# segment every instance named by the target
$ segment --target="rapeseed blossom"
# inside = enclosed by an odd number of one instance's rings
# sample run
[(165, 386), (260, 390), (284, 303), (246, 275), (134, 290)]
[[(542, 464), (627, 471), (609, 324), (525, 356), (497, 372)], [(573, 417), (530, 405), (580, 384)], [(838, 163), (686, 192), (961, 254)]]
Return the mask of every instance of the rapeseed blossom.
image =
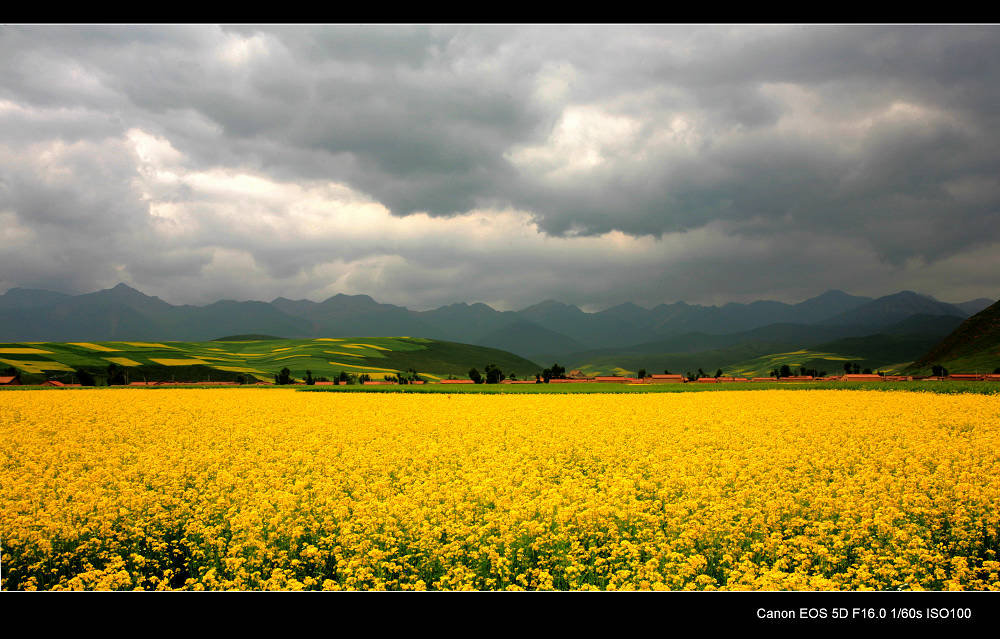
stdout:
[(809, 590), (1000, 589), (1000, 399), (996, 396), (824, 390), (603, 395), (441, 395), (302, 393), (280, 389), (51, 391), (0, 392), (0, 543), (3, 589), (403, 589)]

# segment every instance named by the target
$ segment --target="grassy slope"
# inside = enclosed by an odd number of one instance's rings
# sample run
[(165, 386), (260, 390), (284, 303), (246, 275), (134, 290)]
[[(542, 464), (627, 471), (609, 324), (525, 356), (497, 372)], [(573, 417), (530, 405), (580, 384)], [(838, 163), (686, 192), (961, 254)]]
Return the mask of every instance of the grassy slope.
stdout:
[[(76, 344), (51, 342), (0, 344), (0, 368), (15, 367), (37, 382), (46, 377), (72, 377), (71, 369), (84, 369), (102, 377), (112, 358), (125, 358), (140, 365), (128, 365), (129, 381), (156, 380), (200, 381), (233, 379), (242, 374), (269, 381), (282, 367), (288, 367), (294, 377), (303, 378), (306, 370), (311, 370), (314, 377), (332, 377), (342, 370), (351, 373), (367, 373), (375, 378), (412, 368), (431, 377), (466, 377), (469, 369), (475, 367), (481, 370), (488, 364), (494, 363), (502, 370), (523, 376), (532, 375), (542, 367), (513, 354), (485, 347), (408, 337), (300, 339), (247, 340), (200, 342), (168, 342), (133, 344), (122, 342), (100, 342), (95, 345), (116, 350), (102, 351)], [(40, 349), (48, 353), (2, 353), (3, 349)], [(153, 360), (168, 360), (167, 364)], [(182, 360), (197, 360), (184, 364)]]
[(796, 370), (801, 366), (833, 374), (842, 374), (845, 361), (855, 362), (863, 368), (879, 369), (889, 372), (898, 372), (917, 356), (935, 343), (937, 338), (921, 335), (890, 335), (886, 334), (837, 339), (808, 349), (789, 350), (787, 345), (775, 343), (745, 343), (718, 349), (690, 353), (624, 354), (596, 357), (578, 366), (573, 366), (589, 374), (633, 374), (641, 367), (652, 373), (668, 370), (674, 373), (682, 373), (700, 368), (711, 374), (718, 368), (731, 375), (766, 376), (774, 369), (786, 364)]
[(625, 354), (596, 357), (587, 361), (573, 364), (567, 368), (578, 368), (588, 375), (607, 375), (611, 374), (632, 375), (643, 367), (649, 373), (661, 373), (665, 370), (682, 374), (688, 371), (696, 371), (699, 367), (712, 374), (718, 368), (725, 370), (736, 363), (756, 358), (775, 351), (778, 347), (773, 344), (747, 343), (722, 348), (691, 353), (671, 353)]
[(958, 328), (912, 364), (906, 372), (919, 373), (929, 373), (933, 365), (938, 364), (945, 366), (951, 373), (988, 373), (1000, 366), (1000, 301), (965, 320)]

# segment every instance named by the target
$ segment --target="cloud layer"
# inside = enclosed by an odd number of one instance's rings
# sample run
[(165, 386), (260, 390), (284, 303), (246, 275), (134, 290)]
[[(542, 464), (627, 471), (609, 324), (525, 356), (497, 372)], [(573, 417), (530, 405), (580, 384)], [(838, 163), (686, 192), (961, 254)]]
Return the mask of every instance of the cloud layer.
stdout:
[(833, 287), (873, 295), (911, 287), (953, 301), (999, 294), (1000, 172), (998, 156), (1000, 31), (995, 27), (547, 27), (1, 27), (0, 44), (0, 289), (21, 285), (83, 292), (125, 281), (175, 303), (359, 293), (420, 309), (457, 301), (484, 301), (509, 309), (552, 298), (596, 308), (620, 302), (797, 300)]

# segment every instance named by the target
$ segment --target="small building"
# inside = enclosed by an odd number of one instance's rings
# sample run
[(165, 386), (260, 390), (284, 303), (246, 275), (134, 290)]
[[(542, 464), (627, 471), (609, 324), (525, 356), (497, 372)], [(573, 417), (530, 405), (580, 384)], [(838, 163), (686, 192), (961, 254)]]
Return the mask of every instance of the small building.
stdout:
[(628, 378), (617, 376), (596, 376), (594, 379), (595, 382), (604, 383), (627, 383), (631, 380)]
[(789, 376), (780, 378), (779, 381), (788, 382), (799, 382), (814, 381), (814, 376)]
[(696, 382), (699, 383), (716, 383), (718, 382), (717, 378), (711, 377), (699, 377), (701, 378), (697, 378)]
[(684, 383), (685, 380), (683, 376), (678, 374), (653, 374), (647, 380), (652, 383)]
[(977, 374), (949, 374), (945, 379), (952, 381), (982, 381), (984, 376)]
[(773, 382), (777, 381), (777, 377), (754, 377), (750, 380), (753, 382)]
[(6, 386), (21, 385), (21, 383), (16, 376), (0, 376), (0, 386)]
[(470, 379), (452, 379), (450, 380), (439, 380), (439, 383), (444, 384), (474, 384), (475, 382)]
[(882, 377), (876, 374), (846, 374), (841, 377), (841, 381), (881, 381)]

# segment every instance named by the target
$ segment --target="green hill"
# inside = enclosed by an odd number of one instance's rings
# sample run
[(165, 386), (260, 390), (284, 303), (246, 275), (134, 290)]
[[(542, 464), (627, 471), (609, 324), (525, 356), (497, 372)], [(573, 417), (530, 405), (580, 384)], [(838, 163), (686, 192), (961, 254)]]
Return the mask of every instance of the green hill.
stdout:
[(1000, 302), (997, 302), (964, 321), (961, 325), (922, 356), (915, 360), (907, 370), (912, 373), (928, 373), (934, 365), (942, 365), (951, 373), (988, 373), (1000, 367)]
[(230, 338), (204, 342), (40, 342), (0, 343), (0, 369), (16, 368), (26, 381), (39, 382), (48, 378), (71, 382), (79, 370), (98, 378), (98, 384), (106, 378), (108, 366), (112, 363), (125, 370), (129, 381), (215, 381), (234, 380), (241, 376), (270, 382), (283, 367), (289, 368), (293, 377), (302, 379), (309, 369), (313, 376), (333, 378), (341, 371), (354, 374), (366, 373), (374, 378), (415, 370), (426, 378), (465, 377), (473, 366), (482, 371), (487, 364), (493, 363), (506, 373), (526, 377), (540, 371), (542, 367), (512, 353), (486, 347), (412, 337), (374, 337), (295, 339), (254, 339), (249, 335), (237, 335)]

